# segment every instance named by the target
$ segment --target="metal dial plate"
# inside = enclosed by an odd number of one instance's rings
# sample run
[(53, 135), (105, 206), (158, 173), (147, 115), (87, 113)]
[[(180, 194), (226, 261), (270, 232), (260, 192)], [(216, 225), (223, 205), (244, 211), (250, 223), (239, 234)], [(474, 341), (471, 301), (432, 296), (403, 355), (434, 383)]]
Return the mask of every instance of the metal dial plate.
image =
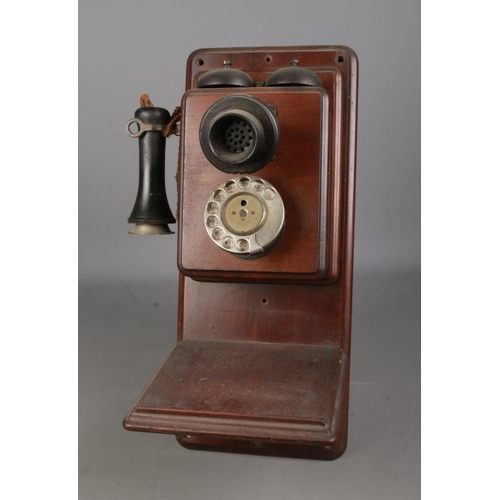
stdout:
[(257, 257), (262, 256), (273, 248), (283, 230), (285, 213), (282, 199), (275, 187), (260, 177), (247, 175), (230, 179), (218, 186), (210, 196), (206, 204), (204, 214), (204, 223), (208, 234), (214, 243), (226, 251), (242, 257)]

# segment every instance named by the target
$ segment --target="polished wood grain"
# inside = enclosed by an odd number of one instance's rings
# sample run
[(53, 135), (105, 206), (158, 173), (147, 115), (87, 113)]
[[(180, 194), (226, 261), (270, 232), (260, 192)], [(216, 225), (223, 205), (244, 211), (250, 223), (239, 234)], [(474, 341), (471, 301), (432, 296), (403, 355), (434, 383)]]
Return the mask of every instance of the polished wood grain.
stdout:
[[(335, 460), (344, 452), (347, 442), (353, 255), (357, 89), (357, 57), (351, 49), (343, 46), (321, 47), (284, 47), (200, 49), (188, 58), (183, 114), (180, 223), (178, 343), (123, 422), (126, 429), (174, 434), (185, 448)], [(287, 222), (283, 240), (268, 256), (247, 263), (204, 241), (203, 206), (212, 190), (228, 177), (203, 160), (195, 135), (204, 108), (227, 93), (248, 93), (277, 106), (283, 140), (274, 162), (253, 175), (260, 175), (275, 185), (284, 199), (288, 215), (297, 221), (295, 228)], [(299, 59), (299, 64), (319, 73), (325, 89), (296, 89), (193, 90), (198, 77), (208, 70), (222, 67), (223, 59), (231, 59), (234, 68), (245, 70), (261, 85), (274, 70), (288, 65), (290, 59)], [(315, 190), (304, 191), (304, 184), (316, 186)]]
[(184, 307), (179, 317), (179, 339), (258, 341), (278, 343), (329, 345), (342, 345), (342, 323), (343, 303), (342, 291), (339, 287), (307, 285), (274, 285), (234, 283), (202, 283), (182, 277), (183, 288), (181, 298)]

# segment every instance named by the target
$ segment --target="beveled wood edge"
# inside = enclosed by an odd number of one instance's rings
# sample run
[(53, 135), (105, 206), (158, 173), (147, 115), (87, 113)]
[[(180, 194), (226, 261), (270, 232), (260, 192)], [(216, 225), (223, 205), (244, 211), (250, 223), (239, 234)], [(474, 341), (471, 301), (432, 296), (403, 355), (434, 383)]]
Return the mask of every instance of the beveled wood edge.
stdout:
[(358, 61), (357, 54), (348, 47), (344, 49), (349, 53), (350, 73), (348, 80), (348, 95), (347, 126), (349, 142), (347, 146), (346, 170), (345, 168), (347, 186), (346, 191), (346, 203), (344, 233), (346, 239), (344, 256), (345, 262), (342, 266), (344, 284), (342, 293), (343, 297), (342, 348), (346, 353), (350, 354), (351, 342), (353, 278), (354, 256), (355, 216), (356, 161), (357, 131), (358, 101)]

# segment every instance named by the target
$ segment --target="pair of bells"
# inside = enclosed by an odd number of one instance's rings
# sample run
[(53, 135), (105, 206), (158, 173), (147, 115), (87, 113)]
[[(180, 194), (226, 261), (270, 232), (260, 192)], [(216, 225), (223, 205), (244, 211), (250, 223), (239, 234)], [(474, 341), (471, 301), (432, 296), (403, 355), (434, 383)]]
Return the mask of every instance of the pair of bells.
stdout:
[[(255, 82), (251, 76), (243, 71), (231, 68), (231, 61), (227, 60), (224, 63), (224, 68), (217, 69), (209, 71), (200, 77), (197, 84), (197, 88), (213, 88), (236, 87), (256, 87)], [(299, 61), (295, 59), (291, 61), (289, 67), (279, 69), (270, 75), (263, 86), (267, 87), (288, 86), (312, 86), (323, 87), (322, 82), (318, 75), (309, 69), (298, 66)]]

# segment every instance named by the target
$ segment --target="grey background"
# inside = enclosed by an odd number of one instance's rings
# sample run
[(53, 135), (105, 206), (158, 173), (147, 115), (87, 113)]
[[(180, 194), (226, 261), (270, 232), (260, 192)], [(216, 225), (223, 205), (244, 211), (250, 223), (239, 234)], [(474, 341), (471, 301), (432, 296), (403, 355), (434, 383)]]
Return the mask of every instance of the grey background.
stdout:
[[(291, 1), (168, 1), (87, 0), (79, 4), (79, 236), (80, 308), (79, 417), (80, 499), (251, 499), (417, 499), (420, 494), (420, 2), (411, 0)], [(139, 95), (148, 92), (154, 104), (172, 110), (183, 96), (186, 58), (194, 49), (204, 47), (345, 44), (356, 50), (360, 63), (357, 190), (352, 357), (349, 444), (345, 455), (334, 463), (190, 451), (181, 448), (172, 436), (125, 432), (120, 425), (122, 419), (175, 342), (177, 296), (176, 237), (131, 237), (126, 220), (132, 208), (137, 188), (137, 143), (126, 135), (123, 127), (138, 106)], [(174, 176), (179, 139), (173, 138), (167, 142), (167, 192), (172, 209), (176, 204)]]

